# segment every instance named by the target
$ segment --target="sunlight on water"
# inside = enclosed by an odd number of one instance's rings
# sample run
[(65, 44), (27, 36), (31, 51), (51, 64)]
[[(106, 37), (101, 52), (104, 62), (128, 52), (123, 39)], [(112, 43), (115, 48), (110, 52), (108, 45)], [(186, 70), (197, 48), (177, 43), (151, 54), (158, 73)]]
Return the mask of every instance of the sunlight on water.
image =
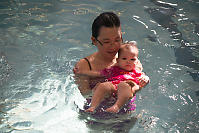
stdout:
[(17, 131), (20, 130), (24, 131), (25, 130), (30, 130), (41, 131), (50, 133), (67, 131), (72, 132), (76, 132), (81, 129), (85, 129), (83, 130), (86, 131), (85, 123), (81, 121), (78, 121), (78, 113), (73, 109), (72, 108), (74, 105), (74, 101), (76, 100), (80, 101), (84, 101), (83, 97), (82, 97), (79, 92), (79, 95), (77, 89), (76, 92), (70, 91), (71, 92), (65, 91), (69, 89), (76, 88), (76, 86), (75, 85), (71, 85), (71, 76), (70, 74), (67, 78), (66, 76), (66, 81), (67, 82), (63, 83), (59, 80), (54, 79), (56, 78), (50, 79), (46, 79), (40, 82), (37, 86), (40, 91), (38, 93), (34, 93), (32, 96), (25, 99), (17, 104), (16, 107), (8, 111), (7, 114), (8, 119), (7, 122), (13, 129)]

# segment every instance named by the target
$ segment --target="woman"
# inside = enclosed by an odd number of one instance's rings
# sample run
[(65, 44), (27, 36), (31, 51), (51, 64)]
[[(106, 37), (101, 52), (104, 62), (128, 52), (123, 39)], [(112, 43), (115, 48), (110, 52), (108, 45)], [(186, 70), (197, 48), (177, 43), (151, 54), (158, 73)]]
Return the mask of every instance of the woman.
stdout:
[[(101, 14), (94, 20), (94, 21), (92, 25), (92, 38), (91, 36), (92, 44), (97, 47), (98, 51), (82, 59), (75, 65), (74, 72), (78, 71), (78, 73), (82, 73), (87, 72), (91, 70), (98, 71), (100, 71), (106, 68), (108, 68), (116, 64), (117, 53), (123, 41), (122, 39), (122, 35), (120, 21), (119, 17), (115, 14), (111, 12), (105, 12)], [(76, 75), (76, 82), (80, 91), (83, 95), (87, 94), (94, 88), (97, 83), (105, 81), (103, 80), (105, 79), (93, 78), (94, 77), (80, 76)], [(142, 77), (140, 80), (140, 87), (144, 87), (148, 82), (149, 81), (148, 77)], [(136, 68), (138, 71), (142, 71), (142, 66), (140, 62), (138, 61), (137, 65), (136, 63)]]

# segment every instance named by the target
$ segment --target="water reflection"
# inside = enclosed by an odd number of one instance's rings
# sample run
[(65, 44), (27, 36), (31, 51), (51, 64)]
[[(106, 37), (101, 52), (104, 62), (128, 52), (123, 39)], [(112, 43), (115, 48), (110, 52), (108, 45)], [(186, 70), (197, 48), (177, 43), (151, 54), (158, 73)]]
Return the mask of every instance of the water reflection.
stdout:
[(133, 114), (136, 112), (133, 113), (127, 114), (118, 115), (120, 114), (113, 114), (105, 112), (103, 112), (96, 114), (92, 114), (84, 112), (84, 110), (79, 110), (79, 119), (84, 121), (91, 132), (110, 132), (117, 133), (121, 132), (128, 133), (136, 123), (138, 119), (139, 116), (140, 118), (140, 115)]
[[(145, 11), (149, 13), (152, 19), (154, 20), (163, 27), (167, 29), (171, 33), (171, 37), (175, 40), (179, 42), (181, 45), (180, 47), (176, 47), (175, 50), (175, 54), (177, 63), (182, 64), (180, 65), (185, 65), (196, 70), (199, 70), (199, 60), (198, 55), (194, 55), (192, 49), (199, 49), (199, 45), (194, 45), (192, 46), (191, 42), (182, 37), (184, 36), (182, 32), (179, 29), (179, 27), (177, 23), (173, 21), (174, 18), (178, 16), (177, 11), (177, 7), (176, 9), (177, 4), (172, 4), (159, 1), (156, 1), (152, 0), (153, 3), (159, 7), (155, 8), (146, 8)], [(180, 15), (182, 17), (187, 17), (185, 16), (184, 16)], [(197, 29), (197, 24), (196, 27)], [(184, 56), (185, 55), (187, 56)]]

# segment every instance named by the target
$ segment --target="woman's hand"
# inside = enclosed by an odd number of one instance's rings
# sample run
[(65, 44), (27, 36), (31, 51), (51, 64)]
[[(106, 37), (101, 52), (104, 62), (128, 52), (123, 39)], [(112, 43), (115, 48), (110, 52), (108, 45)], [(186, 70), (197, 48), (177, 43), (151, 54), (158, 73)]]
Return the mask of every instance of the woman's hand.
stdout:
[(76, 65), (73, 69), (73, 73), (75, 74), (79, 74), (80, 73), (78, 67)]
[(140, 88), (145, 87), (149, 82), (149, 77), (146, 75), (142, 75), (142, 76), (138, 78), (139, 83), (140, 81), (139, 86)]
[(89, 71), (80, 71), (78, 67), (74, 67), (73, 70), (74, 74), (80, 76), (89, 76), (89, 73), (88, 75)]

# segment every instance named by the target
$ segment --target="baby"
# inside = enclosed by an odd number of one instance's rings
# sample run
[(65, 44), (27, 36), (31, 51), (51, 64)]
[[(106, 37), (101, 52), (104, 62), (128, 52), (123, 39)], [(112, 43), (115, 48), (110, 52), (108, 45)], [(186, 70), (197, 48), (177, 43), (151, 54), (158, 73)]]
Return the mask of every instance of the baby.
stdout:
[(95, 72), (91, 72), (85, 74), (91, 76), (104, 76), (107, 78), (107, 82), (99, 83), (95, 86), (94, 91), (91, 102), (91, 106), (85, 111), (88, 112), (93, 112), (105, 97), (112, 94), (117, 96), (117, 99), (113, 106), (110, 107), (105, 110), (108, 112), (115, 113), (119, 112), (121, 108), (129, 99), (133, 97), (136, 92), (140, 90), (139, 83), (139, 77), (143, 76), (143, 75), (147, 78), (149, 77), (143, 74), (145, 73), (135, 71), (135, 66), (138, 60), (138, 49), (135, 42), (132, 42), (128, 43), (123, 44), (120, 49), (118, 52), (118, 56), (116, 65), (108, 69), (105, 69), (99, 73)]

